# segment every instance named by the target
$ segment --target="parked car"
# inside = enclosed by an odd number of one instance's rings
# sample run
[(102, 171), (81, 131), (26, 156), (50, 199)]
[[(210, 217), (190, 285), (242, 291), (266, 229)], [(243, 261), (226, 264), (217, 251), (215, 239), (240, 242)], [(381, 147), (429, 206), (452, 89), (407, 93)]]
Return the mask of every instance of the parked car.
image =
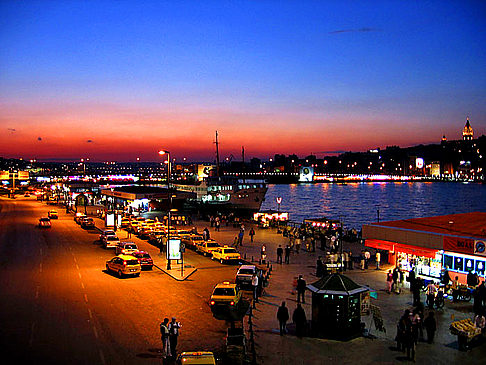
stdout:
[(197, 245), (202, 243), (204, 240), (202, 236), (203, 235), (197, 235), (191, 234), (193, 235), (183, 235), (181, 238), (182, 242), (186, 245), (184, 246), (191, 248), (196, 249)]
[(51, 219), (58, 219), (58, 214), (57, 210), (50, 210), (48, 213), (48, 217)]
[(111, 248), (115, 248), (115, 249), (119, 246), (120, 242), (119, 238), (115, 235), (105, 235), (107, 236), (103, 236), (102, 241), (101, 241), (104, 248), (106, 249)]
[(239, 262), (241, 258), (240, 253), (234, 248), (226, 246), (222, 247), (219, 247), (213, 251), (212, 255), (212, 259), (218, 260), (222, 263), (227, 262)]
[(178, 357), (176, 361), (176, 365), (191, 365), (196, 364), (201, 365), (199, 364), (210, 365), (216, 365), (216, 361), (213, 352), (199, 351), (197, 352), (182, 352)]
[(212, 311), (219, 309), (232, 309), (236, 308), (240, 301), (242, 296), (242, 294), (237, 284), (231, 283), (229, 281), (225, 281), (225, 282), (218, 284), (214, 287), (213, 292), (210, 298), (210, 305)]
[(138, 259), (141, 265), (141, 268), (144, 269), (152, 270), (153, 266), (153, 260), (148, 252), (144, 251), (137, 251), (130, 254), (132, 255)]
[(47, 217), (43, 217), (39, 219), (39, 227), (42, 228), (51, 228), (51, 223), (50, 218)]
[(78, 224), (81, 224), (81, 220), (86, 217), (88, 217), (83, 213), (78, 213), (80, 212), (76, 213), (74, 217), (74, 221)]
[(141, 266), (137, 258), (133, 256), (129, 255), (119, 255), (106, 262), (106, 270), (109, 271), (116, 272), (120, 278), (126, 275), (130, 275), (139, 276), (141, 271)]
[(212, 252), (221, 246), (215, 241), (213, 240), (207, 240), (209, 241), (204, 241), (199, 245), (196, 246), (196, 251), (201, 253), (206, 256), (212, 256)]
[(119, 255), (120, 254), (130, 254), (139, 250), (136, 244), (132, 242), (119, 242), (119, 243), (115, 250), (115, 254)]
[(252, 279), (254, 274), (256, 273), (259, 278), (259, 283), (262, 282), (262, 274), (260, 269), (259, 269), (254, 265), (242, 265), (238, 270), (235, 278), (235, 282), (242, 287), (251, 286)]
[(95, 227), (95, 223), (92, 217), (86, 217), (81, 220), (81, 227), (86, 229), (89, 228), (93, 228)]
[(103, 230), (100, 235), (99, 238), (100, 242), (103, 238), (103, 236), (109, 236), (107, 235), (115, 236), (117, 235), (115, 231), (110, 229), (111, 230)]

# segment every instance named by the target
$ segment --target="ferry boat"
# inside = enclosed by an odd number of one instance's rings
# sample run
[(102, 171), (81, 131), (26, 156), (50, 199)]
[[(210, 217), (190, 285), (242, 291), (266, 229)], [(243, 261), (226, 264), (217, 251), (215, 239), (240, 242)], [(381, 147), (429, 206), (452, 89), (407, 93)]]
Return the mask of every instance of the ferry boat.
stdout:
[(193, 202), (200, 204), (224, 206), (236, 210), (255, 211), (259, 211), (264, 200), (267, 189), (266, 184), (264, 180), (246, 179), (230, 176), (224, 176), (220, 177), (208, 177), (198, 185), (193, 185), (171, 184), (176, 190), (195, 193), (196, 197)]

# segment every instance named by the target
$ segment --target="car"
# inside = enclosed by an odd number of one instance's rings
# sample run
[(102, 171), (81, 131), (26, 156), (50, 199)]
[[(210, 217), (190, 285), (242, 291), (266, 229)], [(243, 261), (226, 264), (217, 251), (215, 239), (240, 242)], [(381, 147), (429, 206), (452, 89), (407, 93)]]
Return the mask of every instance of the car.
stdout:
[(104, 236), (108, 236), (108, 235), (112, 236), (116, 236), (117, 235), (115, 231), (110, 229), (111, 230), (103, 230), (100, 235), (99, 238), (100, 242), (102, 240)]
[(155, 231), (151, 231), (149, 235), (149, 242), (155, 243), (162, 242), (162, 240), (166, 237), (166, 233), (164, 231), (160, 230), (153, 230)]
[(25, 197), (30, 197), (30, 194), (29, 193), (25, 193), (24, 196)]
[(148, 252), (144, 251), (137, 251), (130, 254), (135, 257), (139, 260), (139, 261), (141, 265), (141, 268), (144, 269), (152, 270), (154, 263), (153, 265), (153, 260)]
[(115, 248), (115, 249), (119, 246), (120, 242), (119, 238), (115, 235), (104, 235), (101, 241), (104, 248), (106, 249), (111, 248)]
[(143, 225), (141, 229), (138, 229), (137, 235), (141, 238), (148, 238), (151, 232), (152, 232), (152, 228), (148, 225), (145, 225), (144, 227)]
[(252, 284), (252, 279), (254, 274), (256, 273), (259, 278), (259, 282), (261, 282), (261, 270), (259, 269), (254, 265), (241, 265), (238, 270), (235, 278), (235, 282), (242, 287), (247, 286), (251, 286)]
[(242, 293), (238, 285), (234, 283), (230, 283), (229, 281), (225, 281), (225, 282), (217, 284), (214, 288), (212, 294), (210, 298), (210, 302), (211, 310), (215, 310), (223, 308), (226, 309), (233, 309), (237, 307), (242, 297)]
[(192, 234), (193, 235), (182, 236), (182, 242), (186, 245), (184, 246), (189, 247), (194, 249), (196, 248), (198, 244), (200, 244), (205, 241), (204, 240), (202, 235), (198, 235)]
[(84, 217), (81, 221), (81, 227), (84, 228), (93, 228), (95, 227), (95, 223), (93, 219), (94, 218), (88, 217)]
[(106, 262), (106, 270), (109, 272), (113, 272), (117, 273), (120, 278), (126, 275), (130, 275), (139, 276), (141, 272), (141, 266), (138, 259), (131, 255), (127, 255), (123, 254), (117, 256)]
[(206, 256), (212, 256), (212, 252), (221, 246), (215, 241), (213, 240), (207, 240), (209, 241), (204, 241), (199, 245), (196, 247), (196, 251), (201, 253)]
[(58, 219), (58, 214), (57, 210), (50, 210), (48, 213), (48, 217), (51, 219)]
[(199, 352), (182, 352), (178, 357), (176, 363), (179, 365), (185, 364), (190, 365), (216, 365), (216, 361), (213, 352), (201, 351)]
[(141, 224), (140, 221), (136, 220), (132, 220), (129, 224), (128, 228), (127, 228), (129, 232), (135, 232), (137, 227)]
[(119, 243), (115, 250), (117, 250), (115, 252), (117, 255), (122, 254), (130, 254), (133, 252), (139, 251), (139, 250), (136, 244), (132, 242), (119, 242)]
[(81, 224), (81, 220), (86, 217), (88, 217), (83, 213), (76, 213), (74, 217), (74, 221), (78, 224)]
[(51, 228), (51, 223), (50, 218), (46, 217), (41, 217), (39, 220), (39, 227), (42, 228)]
[(128, 228), (130, 224), (130, 219), (126, 218), (122, 218), (120, 224), (122, 228)]
[(219, 247), (212, 252), (212, 259), (217, 260), (218, 260), (222, 263), (226, 262), (230, 262), (239, 261), (241, 258), (240, 253), (234, 248), (226, 246), (222, 246), (224, 247)]

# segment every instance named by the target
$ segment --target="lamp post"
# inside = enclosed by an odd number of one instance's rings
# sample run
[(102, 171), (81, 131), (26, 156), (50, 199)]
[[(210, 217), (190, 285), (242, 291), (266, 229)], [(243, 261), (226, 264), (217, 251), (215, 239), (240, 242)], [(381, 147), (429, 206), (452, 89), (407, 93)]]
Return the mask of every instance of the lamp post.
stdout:
[(277, 233), (280, 233), (280, 223), (279, 225), (280, 219), (280, 205), (282, 201), (282, 197), (277, 197), (276, 199), (278, 211), (277, 220)]
[(167, 187), (169, 207), (168, 217), (167, 232), (167, 242), (166, 246), (167, 264), (167, 270), (171, 270), (171, 264), (169, 247), (170, 237), (171, 212), (172, 206), (172, 195), (170, 192), (170, 186), (171, 166), (170, 151), (160, 150), (158, 155), (163, 155), (167, 154)]

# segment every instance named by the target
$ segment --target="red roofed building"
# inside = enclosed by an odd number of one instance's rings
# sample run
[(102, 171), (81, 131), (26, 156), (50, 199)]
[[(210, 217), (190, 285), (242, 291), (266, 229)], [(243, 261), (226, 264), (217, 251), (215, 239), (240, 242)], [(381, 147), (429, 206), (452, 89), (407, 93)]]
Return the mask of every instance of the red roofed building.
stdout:
[(465, 283), (468, 271), (476, 272), (480, 277), (485, 277), (486, 255), (486, 213), (480, 212), (459, 214), (374, 223), (363, 226), (363, 237), (365, 241), (365, 246), (388, 251), (390, 263), (400, 265), (407, 271), (415, 266), (417, 275), (431, 278), (439, 279), (442, 268), (447, 267), (451, 274), (459, 277), (460, 281)]

